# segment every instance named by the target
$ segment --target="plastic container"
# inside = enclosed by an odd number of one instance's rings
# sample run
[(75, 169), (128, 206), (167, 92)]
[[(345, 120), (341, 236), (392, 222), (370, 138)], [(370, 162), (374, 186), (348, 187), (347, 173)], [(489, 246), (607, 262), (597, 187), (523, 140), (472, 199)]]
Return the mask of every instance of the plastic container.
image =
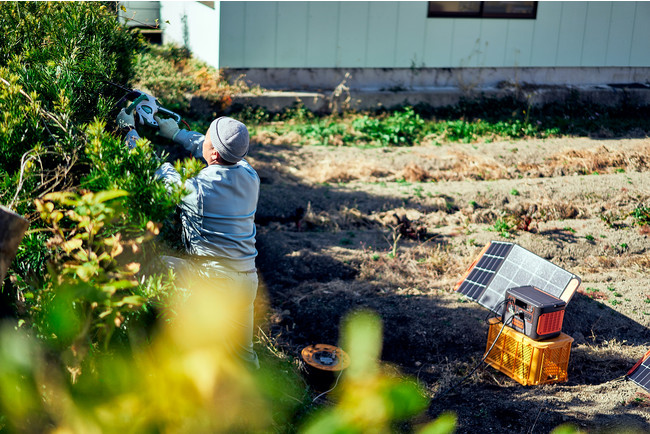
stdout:
[[(504, 373), (524, 386), (554, 383), (567, 381), (568, 377), (567, 372), (571, 346), (574, 339), (563, 333), (552, 339), (536, 341), (510, 327), (506, 326), (498, 340), (486, 358), (486, 362), (496, 369)], [(489, 349), (503, 325), (497, 318), (490, 318), (486, 351)]]
[(345, 369), (349, 366), (350, 360), (348, 354), (340, 348), (332, 345), (324, 344), (317, 344), (302, 348), (301, 355), (304, 363), (301, 365), (306, 375), (307, 380), (314, 389), (321, 392), (330, 389)]

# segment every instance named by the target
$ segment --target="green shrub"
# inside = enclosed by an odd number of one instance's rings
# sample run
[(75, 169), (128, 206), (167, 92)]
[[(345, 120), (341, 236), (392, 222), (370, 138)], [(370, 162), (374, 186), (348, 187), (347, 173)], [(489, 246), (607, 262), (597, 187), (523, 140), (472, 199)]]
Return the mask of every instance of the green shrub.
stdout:
[[(87, 127), (86, 133), (88, 142), (85, 148), (85, 152), (90, 164), (90, 171), (80, 181), (80, 186), (95, 191), (118, 189), (124, 190), (129, 193), (126, 199), (125, 207), (131, 223), (140, 228), (144, 228), (148, 221), (161, 222), (167, 218), (182, 198), (184, 192), (181, 187), (169, 192), (161, 180), (155, 178), (154, 173), (161, 164), (148, 139), (140, 139), (137, 146), (130, 151), (121, 139), (104, 131), (104, 124), (100, 121), (96, 121)], [(202, 163), (194, 159), (188, 159), (177, 167), (183, 181), (197, 173), (202, 167)]]
[[(81, 125), (97, 116), (105, 118), (111, 107), (111, 102), (121, 93), (106, 81), (125, 82), (131, 73), (134, 53), (142, 44), (138, 38), (121, 27), (115, 15), (102, 3), (70, 2), (5, 2), (0, 9), (0, 92), (0, 111), (4, 114), (0, 121), (0, 174), (3, 180), (0, 184), (0, 195), (7, 204), (10, 199), (20, 213), (28, 212), (33, 197), (44, 192), (70, 186), (76, 173), (72, 168), (77, 161), (82, 159), (80, 135), (82, 131)], [(14, 203), (17, 184), (23, 187)], [(21, 167), (25, 170), (20, 184)]]
[(166, 44), (162, 46), (149, 45), (136, 56), (136, 62), (134, 66), (134, 74), (131, 81), (132, 87), (145, 90), (149, 92), (159, 99), (163, 106), (171, 110), (186, 113), (190, 110), (190, 98), (197, 97), (202, 99), (211, 104), (215, 111), (222, 112), (232, 104), (232, 94), (250, 91), (249, 87), (240, 80), (231, 85), (224, 77), (221, 71), (192, 56), (191, 52), (185, 48), (176, 46), (172, 44)]
[(360, 135), (361, 139), (385, 145), (409, 146), (417, 142), (423, 135), (423, 128), (425, 123), (419, 114), (415, 113), (412, 107), (406, 107), (384, 118), (372, 118), (368, 116), (363, 116), (352, 121), (352, 126)]
[[(0, 420), (0, 429), (12, 432), (49, 432), (54, 430), (76, 432), (109, 432), (132, 431), (147, 433), (162, 432), (389, 432), (452, 433), (456, 427), (456, 416), (447, 412), (432, 422), (419, 418), (419, 427), (413, 419), (427, 409), (428, 401), (424, 391), (413, 379), (396, 376), (393, 369), (384, 369), (379, 361), (381, 346), (381, 324), (375, 314), (356, 314), (346, 321), (343, 346), (350, 355), (350, 367), (344, 371), (338, 385), (330, 395), (331, 405), (316, 406), (309, 398), (295, 366), (289, 363), (264, 364), (259, 371), (252, 372), (234, 360), (221, 336), (229, 327), (221, 327), (229, 307), (223, 294), (199, 288), (186, 302), (174, 304), (179, 314), (174, 322), (164, 324), (147, 345), (145, 351), (117, 351), (109, 355), (97, 352), (88, 353), (87, 358), (93, 369), (74, 380), (47, 356), (43, 345), (18, 329), (0, 327), (0, 411), (5, 417)], [(309, 408), (309, 414), (293, 418), (300, 409)], [(74, 315), (73, 309), (62, 310), (62, 317)], [(223, 333), (205, 333), (206, 330), (221, 330)]]
[[(138, 263), (119, 264), (116, 258), (124, 252), (126, 247), (142, 244), (144, 235), (129, 241), (113, 228), (118, 225), (129, 229), (129, 223), (123, 221), (122, 198), (129, 193), (119, 190), (95, 193), (90, 192), (80, 195), (73, 193), (51, 193), (36, 202), (36, 207), (50, 235), (46, 245), (51, 251), (51, 259), (48, 264), (48, 276), (45, 286), (34, 293), (29, 293), (38, 311), (34, 323), (39, 334), (49, 341), (54, 341), (58, 349), (68, 349), (71, 353), (67, 361), (73, 376), (77, 375), (83, 357), (88, 350), (85, 346), (99, 344), (106, 349), (113, 333), (124, 321), (126, 312), (141, 305), (145, 301), (131, 290), (139, 284), (134, 276), (139, 270)], [(158, 232), (154, 224), (150, 223), (148, 228), (151, 233)]]
[(303, 138), (309, 141), (313, 141), (320, 145), (353, 144), (356, 138), (350, 131), (346, 124), (345, 124), (329, 118), (297, 125), (294, 130)]
[[(143, 41), (119, 24), (115, 14), (105, 4), (88, 2), (6, 2), (0, 9), (0, 106), (3, 115), (0, 119), (0, 199), (31, 220), (31, 229), (20, 246), (10, 274), (17, 293), (24, 296), (27, 310), (20, 313), (29, 323), (51, 307), (47, 288), (52, 285), (46, 264), (53, 270), (61, 266), (61, 259), (52, 247), (51, 238), (44, 235), (52, 230), (51, 224), (38, 218), (40, 212), (34, 209), (34, 200), (52, 192), (61, 191), (83, 195), (90, 190), (98, 194), (105, 190), (122, 190), (126, 192), (119, 217), (105, 222), (107, 236), (123, 231), (125, 239), (144, 230), (150, 221), (163, 222), (183, 194), (182, 187), (168, 192), (161, 181), (154, 179), (153, 174), (160, 163), (148, 141), (142, 139), (137, 148), (129, 152), (121, 139), (105, 130), (105, 118), (114, 116), (112, 106), (124, 93), (107, 82), (126, 83), (132, 74), (136, 50), (143, 48)], [(194, 161), (177, 167), (187, 177), (195, 173), (198, 163)], [(81, 294), (75, 293), (72, 303), (83, 305)], [(74, 231), (71, 225), (65, 230)]]
[(119, 23), (115, 14), (101, 3), (69, 2), (6, 2), (0, 9), (0, 34), (4, 35), (0, 40), (0, 64), (20, 76), (20, 84), (29, 92), (34, 92), (40, 96), (45, 109), (60, 112), (68, 112), (72, 121), (87, 122), (97, 115), (96, 108), (109, 108), (105, 103), (107, 98), (118, 96), (119, 91), (111, 87), (105, 80), (123, 83), (131, 76), (134, 52), (143, 45), (141, 40), (134, 34), (125, 30)]

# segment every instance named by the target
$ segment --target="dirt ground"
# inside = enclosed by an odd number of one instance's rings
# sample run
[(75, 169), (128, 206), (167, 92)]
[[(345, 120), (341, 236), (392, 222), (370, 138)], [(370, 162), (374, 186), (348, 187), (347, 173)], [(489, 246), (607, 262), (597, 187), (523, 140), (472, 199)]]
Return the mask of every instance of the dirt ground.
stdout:
[[(428, 418), (450, 409), (458, 414), (458, 432), (545, 433), (568, 421), (589, 432), (650, 432), (650, 394), (623, 376), (650, 348), (650, 243), (648, 226), (638, 226), (630, 214), (638, 205), (650, 206), (650, 139), (564, 138), (470, 144), (421, 145), (407, 148), (368, 148), (305, 146), (296, 145), (294, 137), (255, 136), (249, 160), (263, 179), (258, 214), (258, 266), (265, 288), (259, 302), (269, 310), (260, 322), (283, 352), (297, 356), (304, 346), (317, 343), (337, 344), (340, 321), (345, 312), (366, 307), (380, 314), (384, 327), (383, 361), (420, 380), (432, 398)], [(486, 352), (488, 310), (452, 290), (484, 245), (492, 240), (511, 241), (579, 276), (583, 282), (567, 307), (562, 331), (573, 338), (567, 382), (525, 387), (489, 366), (484, 366), (459, 387), (441, 397), (441, 393), (471, 370)], [(501, 233), (496, 224), (499, 218), (512, 229)]]

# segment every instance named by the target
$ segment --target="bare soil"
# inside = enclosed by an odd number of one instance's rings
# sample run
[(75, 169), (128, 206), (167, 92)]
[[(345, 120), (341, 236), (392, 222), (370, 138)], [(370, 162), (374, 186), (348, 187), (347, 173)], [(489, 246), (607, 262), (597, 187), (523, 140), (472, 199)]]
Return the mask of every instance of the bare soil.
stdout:
[[(257, 136), (249, 160), (263, 179), (258, 210), (258, 266), (265, 287), (259, 301), (267, 313), (259, 321), (280, 350), (297, 357), (304, 346), (317, 343), (338, 344), (340, 319), (351, 310), (369, 307), (381, 316), (384, 328), (383, 361), (418, 379), (432, 397), (428, 419), (450, 409), (458, 414), (458, 432), (545, 433), (566, 422), (590, 432), (650, 432), (650, 394), (623, 377), (650, 347), (650, 243), (648, 226), (637, 226), (631, 213), (637, 206), (650, 206), (650, 139), (633, 138), (610, 139), (570, 138), (470, 144), (423, 145), (405, 148), (372, 148), (297, 146), (294, 138)], [(567, 307), (562, 331), (573, 338), (567, 382), (525, 387), (490, 366), (484, 366), (458, 387), (442, 397), (440, 393), (459, 380), (480, 361), (486, 349), (489, 311), (454, 292), (453, 287), (489, 240), (509, 240), (581, 277), (583, 283)], [(498, 218), (513, 227), (510, 234), (496, 230)]]

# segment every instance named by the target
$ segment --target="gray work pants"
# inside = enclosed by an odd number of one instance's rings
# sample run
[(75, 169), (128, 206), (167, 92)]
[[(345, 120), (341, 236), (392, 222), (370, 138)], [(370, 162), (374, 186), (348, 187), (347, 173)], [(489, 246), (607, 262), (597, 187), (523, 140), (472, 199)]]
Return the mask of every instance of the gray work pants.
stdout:
[(254, 301), (256, 297), (258, 286), (258, 277), (256, 271), (238, 272), (221, 266), (218, 261), (195, 261), (168, 256), (162, 256), (161, 259), (166, 266), (173, 268), (176, 275), (176, 286), (191, 291), (196, 284), (224, 295), (223, 300), (232, 305), (228, 307), (237, 313), (232, 316), (226, 330), (205, 331), (209, 333), (223, 333), (227, 351), (233, 355), (239, 357), (255, 369), (259, 368), (259, 361), (252, 342), (254, 323)]

